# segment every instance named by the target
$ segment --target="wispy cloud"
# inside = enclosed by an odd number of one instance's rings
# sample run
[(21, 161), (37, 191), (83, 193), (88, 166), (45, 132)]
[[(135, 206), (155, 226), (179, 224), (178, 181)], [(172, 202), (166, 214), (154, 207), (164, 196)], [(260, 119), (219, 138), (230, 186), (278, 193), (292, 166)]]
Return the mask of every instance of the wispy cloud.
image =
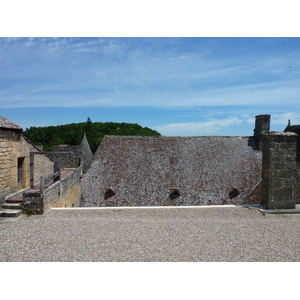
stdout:
[(172, 136), (173, 135), (198, 135), (196, 136), (203, 135), (212, 135), (215, 133), (219, 133), (225, 128), (235, 125), (239, 125), (242, 121), (239, 117), (230, 117), (226, 119), (211, 119), (205, 122), (200, 122), (180, 123), (168, 124), (160, 126), (155, 126), (154, 129), (160, 132), (164, 135)]
[(28, 95), (30, 95), (43, 91), (50, 89), (56, 86), (49, 86), (47, 87), (43, 87), (36, 90), (26, 92), (22, 94), (16, 95), (16, 98), (21, 97)]
[(300, 113), (296, 112), (286, 112), (288, 113), (280, 114), (275, 114), (271, 116), (271, 120), (272, 124), (277, 125), (287, 125), (289, 119), (292, 125), (296, 125), (300, 124)]
[[(283, 113), (277, 113), (271, 114), (271, 129), (272, 131), (272, 126), (276, 125), (285, 126), (288, 124), (288, 120), (290, 120), (291, 124), (298, 125), (296, 124), (300, 124), (300, 112), (287, 112)], [(255, 124), (255, 120), (254, 116), (248, 116), (246, 114), (244, 118), (247, 123), (253, 125)], [(270, 114), (270, 113), (271, 112), (267, 113)]]
[(226, 134), (230, 128), (246, 127), (252, 132), (255, 114), (266, 113), (272, 114), (271, 123), (279, 127), (287, 124), (289, 118), (293, 124), (300, 123), (299, 111), (300, 79), (300, 63), (298, 59), (300, 51), (299, 39), (263, 39), (149, 38), (75, 38), (0, 38), (0, 104), (1, 108), (44, 107), (100, 109), (128, 108), (146, 110), (150, 108), (165, 111), (179, 111), (171, 117), (155, 123), (157, 130), (167, 135)]
[[(12, 99), (21, 107), (31, 106), (68, 106), (72, 107), (85, 106), (89, 106), (92, 102), (96, 108), (104, 104), (102, 101), (97, 102), (95, 99), (101, 99), (105, 98), (111, 100), (105, 105), (131, 107), (150, 107), (173, 108), (201, 107), (236, 106), (245, 107), (250, 106), (283, 105), (282, 99), (285, 99), (285, 103), (291, 105), (295, 105), (299, 103), (300, 87), (289, 87), (263, 86), (252, 88), (248, 86), (236, 88), (235, 87), (216, 90), (200, 91), (178, 91), (175, 94), (166, 88), (161, 88), (156, 91), (141, 83), (124, 85), (124, 83), (115, 82), (111, 85), (107, 83), (97, 85), (94, 83), (83, 82), (79, 85), (75, 82), (70, 81), (63, 84), (58, 84), (40, 88), (32, 84), (17, 87), (9, 93), (6, 89), (0, 93), (0, 104), (9, 108)], [(107, 74), (99, 72), (95, 77), (101, 80), (106, 80)]]

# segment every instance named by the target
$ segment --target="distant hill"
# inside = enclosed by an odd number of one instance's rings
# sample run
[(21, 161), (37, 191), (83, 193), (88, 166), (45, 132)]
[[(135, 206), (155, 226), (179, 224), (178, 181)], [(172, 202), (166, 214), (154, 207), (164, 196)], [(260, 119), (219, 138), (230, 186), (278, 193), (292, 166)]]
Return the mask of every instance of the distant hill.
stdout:
[(127, 123), (103, 122), (97, 122), (93, 123), (89, 117), (86, 122), (80, 123), (75, 123), (63, 125), (42, 127), (34, 127), (26, 128), (23, 135), (36, 145), (43, 145), (43, 151), (52, 151), (52, 147), (55, 145), (79, 145), (85, 132), (93, 154), (96, 150), (105, 135), (143, 136), (160, 136), (161, 134), (156, 131), (146, 127), (143, 127), (137, 124)]

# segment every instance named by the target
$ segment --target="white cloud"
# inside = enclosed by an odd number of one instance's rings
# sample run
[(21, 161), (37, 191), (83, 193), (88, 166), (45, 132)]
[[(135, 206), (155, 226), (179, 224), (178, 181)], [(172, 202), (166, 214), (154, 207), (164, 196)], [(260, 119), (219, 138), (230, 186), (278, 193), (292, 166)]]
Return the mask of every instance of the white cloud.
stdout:
[(271, 124), (276, 125), (286, 125), (288, 124), (288, 120), (290, 120), (291, 124), (292, 125), (296, 125), (300, 124), (300, 113), (292, 112), (286, 112), (288, 113), (280, 114), (275, 114), (271, 116)]
[(185, 136), (195, 135), (199, 136), (204, 135), (209, 135), (220, 132), (224, 128), (240, 124), (243, 121), (237, 117), (230, 117), (226, 119), (210, 119), (209, 121), (200, 123), (195, 122), (185, 123), (179, 123), (169, 124), (158, 126), (152, 127), (163, 135), (172, 136), (172, 135), (176, 136), (180, 135)]
[(26, 92), (22, 94), (17, 95), (15, 96), (16, 98), (21, 97), (27, 95), (38, 93), (41, 91), (47, 90), (52, 88), (57, 86), (48, 86), (46, 87), (38, 88), (38, 89)]
[[(47, 38), (23, 39), (26, 45), (36, 45), (36, 48), (26, 49), (18, 42), (9, 42), (17, 46), (0, 49), (0, 81), (6, 82), (1, 87), (0, 106), (8, 107), (12, 104), (19, 107), (30, 106), (62, 106), (81, 107), (88, 103), (94, 103), (95, 107), (103, 105), (102, 101), (95, 101), (95, 99), (111, 99), (107, 106), (177, 108), (217, 106), (242, 106), (283, 105), (294, 105), (299, 102), (300, 89), (296, 65), (297, 57), (292, 50), (285, 56), (275, 54), (267, 56), (263, 53), (259, 56), (254, 55), (242, 56), (205, 54), (209, 49), (204, 46), (197, 51), (193, 48), (183, 47), (176, 38), (174, 46), (169, 39), (113, 39)], [(42, 91), (42, 87), (60, 84), (60, 89)], [(294, 61), (293, 68), (289, 69), (290, 61)]]
[[(262, 106), (268, 106), (273, 107), (279, 105), (283, 105), (283, 99), (286, 106), (293, 105), (297, 105), (299, 102), (300, 87), (285, 87), (277, 88), (274, 86), (253, 86), (235, 87), (216, 89), (212, 89), (208, 91), (199, 91), (180, 90), (172, 91), (172, 88), (162, 87), (158, 90), (154, 90), (145, 83), (139, 82), (135, 82), (135, 78), (128, 79), (127, 85), (119, 81), (110, 82), (111, 76), (104, 71), (97, 71), (89, 76), (90, 82), (82, 78), (82, 82), (78, 83), (76, 78), (73, 83), (71, 78), (63, 79), (60, 84), (48, 85), (46, 83), (39, 85), (30, 84), (17, 87), (13, 89), (4, 89), (0, 95), (0, 106), (10, 107), (12, 99), (21, 107), (33, 105), (34, 106), (65, 106), (69, 105), (72, 107), (85, 106), (86, 103), (99, 99), (107, 98), (111, 99), (109, 106), (140, 107), (174, 108), (205, 107), (228, 107), (233, 106), (242, 107), (253, 106), (257, 107)], [(274, 122), (280, 122), (280, 118), (291, 119), (291, 122), (298, 122), (299, 118), (295, 113), (290, 116), (280, 115), (274, 117)], [(104, 103), (94, 102), (96, 108), (100, 106)], [(250, 115), (249, 122), (253, 122)]]

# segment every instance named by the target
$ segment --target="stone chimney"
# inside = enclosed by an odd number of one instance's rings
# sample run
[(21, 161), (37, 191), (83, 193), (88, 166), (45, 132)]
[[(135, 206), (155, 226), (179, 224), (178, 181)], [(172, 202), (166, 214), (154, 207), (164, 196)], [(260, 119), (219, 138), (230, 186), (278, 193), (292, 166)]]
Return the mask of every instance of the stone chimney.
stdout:
[(264, 132), (262, 136), (263, 147), (262, 152), (262, 199), (261, 204), (268, 209), (294, 209), (296, 201), (296, 174), (297, 170), (296, 163), (296, 150), (297, 134), (290, 132)]
[(256, 145), (257, 150), (262, 150), (262, 133), (265, 132), (269, 132), (270, 130), (270, 119), (271, 115), (267, 114), (264, 114), (255, 116), (256, 117), (254, 133), (254, 137)]

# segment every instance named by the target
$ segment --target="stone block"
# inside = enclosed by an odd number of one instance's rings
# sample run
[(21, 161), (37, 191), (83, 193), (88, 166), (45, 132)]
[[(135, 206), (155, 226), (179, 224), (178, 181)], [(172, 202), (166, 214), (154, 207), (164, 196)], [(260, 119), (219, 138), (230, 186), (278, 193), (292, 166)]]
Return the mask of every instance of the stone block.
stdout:
[(29, 214), (42, 214), (44, 213), (43, 200), (43, 194), (39, 192), (34, 192), (36, 193), (27, 192), (29, 193), (23, 193), (23, 202), (22, 204), (23, 212)]
[(10, 175), (13, 176), (17, 176), (17, 168), (15, 167), (11, 168), (10, 169)]

